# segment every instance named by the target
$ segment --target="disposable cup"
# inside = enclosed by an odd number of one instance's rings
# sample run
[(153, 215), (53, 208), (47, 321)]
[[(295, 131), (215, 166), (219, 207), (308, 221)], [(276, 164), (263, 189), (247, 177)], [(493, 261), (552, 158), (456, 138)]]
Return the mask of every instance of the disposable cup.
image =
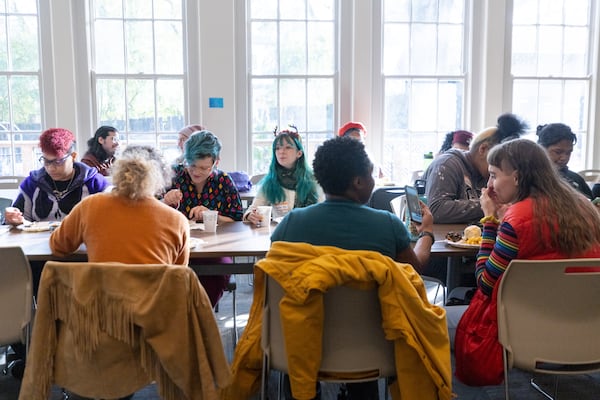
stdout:
[(270, 225), (271, 220), (272, 206), (258, 206), (257, 209), (258, 212), (261, 217), (261, 225), (266, 225), (266, 226)]
[(218, 216), (218, 212), (213, 210), (202, 211), (203, 217), (204, 228), (205, 232), (216, 232), (217, 222)]

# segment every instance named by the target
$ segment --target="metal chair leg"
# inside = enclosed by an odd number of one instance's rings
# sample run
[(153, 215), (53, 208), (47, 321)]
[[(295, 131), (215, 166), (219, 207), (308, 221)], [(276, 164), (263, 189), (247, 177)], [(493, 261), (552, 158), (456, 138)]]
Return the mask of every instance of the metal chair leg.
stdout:
[(535, 378), (531, 378), (530, 383), (531, 386), (537, 391), (548, 399), (553, 400), (557, 399), (558, 383), (558, 376), (554, 376), (554, 397), (547, 393), (540, 385), (535, 382)]

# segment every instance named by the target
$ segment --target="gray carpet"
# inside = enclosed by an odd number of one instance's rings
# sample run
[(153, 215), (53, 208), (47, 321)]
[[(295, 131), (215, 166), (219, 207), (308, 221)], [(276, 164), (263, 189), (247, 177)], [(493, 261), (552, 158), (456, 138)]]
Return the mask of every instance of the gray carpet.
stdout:
[[(600, 400), (600, 374), (588, 374), (590, 375), (568, 376), (561, 377), (559, 381), (559, 399), (564, 400)], [(504, 399), (504, 386), (470, 387), (462, 384), (454, 379), (453, 384), (453, 390), (457, 395), (457, 399), (463, 400), (499, 400)], [(529, 384), (530, 374), (517, 370), (512, 370), (510, 374), (511, 392), (511, 400), (544, 400), (543, 396), (537, 393)], [(224, 344), (228, 357), (232, 357), (232, 298), (230, 293), (226, 293), (220, 303), (219, 311), (216, 315), (222, 334)], [(252, 289), (246, 276), (238, 276), (237, 304), (238, 322), (241, 326), (239, 329), (240, 333), (246, 320), (251, 301)], [(19, 382), (10, 376), (0, 375), (0, 400), (18, 400)], [(151, 385), (134, 394), (133, 400), (159, 400), (155, 386)], [(338, 386), (333, 384), (327, 384), (323, 386), (323, 400), (337, 400)], [(272, 372), (270, 382), (270, 399), (275, 399), (277, 382), (276, 374)], [(548, 388), (552, 387), (553, 377), (539, 376), (536, 380)], [(58, 388), (54, 388), (50, 400), (58, 400), (62, 398)], [(69, 399), (78, 400), (83, 398), (73, 395)], [(383, 395), (379, 396), (383, 399)]]

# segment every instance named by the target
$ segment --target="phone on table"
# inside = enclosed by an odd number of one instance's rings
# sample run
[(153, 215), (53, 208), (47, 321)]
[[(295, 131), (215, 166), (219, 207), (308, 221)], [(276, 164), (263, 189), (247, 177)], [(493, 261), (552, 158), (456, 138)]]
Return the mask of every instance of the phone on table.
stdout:
[(409, 214), (411, 220), (417, 223), (422, 223), (422, 216), (420, 204), (417, 190), (415, 187), (406, 185), (405, 188), (405, 192)]

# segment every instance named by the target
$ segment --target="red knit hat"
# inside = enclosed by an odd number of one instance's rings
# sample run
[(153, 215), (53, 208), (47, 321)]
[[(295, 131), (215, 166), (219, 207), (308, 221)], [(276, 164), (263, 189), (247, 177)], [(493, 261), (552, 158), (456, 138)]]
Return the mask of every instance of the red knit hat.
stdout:
[(367, 132), (365, 127), (362, 123), (350, 121), (343, 125), (338, 131), (338, 136), (344, 136), (344, 135), (348, 130), (355, 129), (361, 130), (366, 137)]

